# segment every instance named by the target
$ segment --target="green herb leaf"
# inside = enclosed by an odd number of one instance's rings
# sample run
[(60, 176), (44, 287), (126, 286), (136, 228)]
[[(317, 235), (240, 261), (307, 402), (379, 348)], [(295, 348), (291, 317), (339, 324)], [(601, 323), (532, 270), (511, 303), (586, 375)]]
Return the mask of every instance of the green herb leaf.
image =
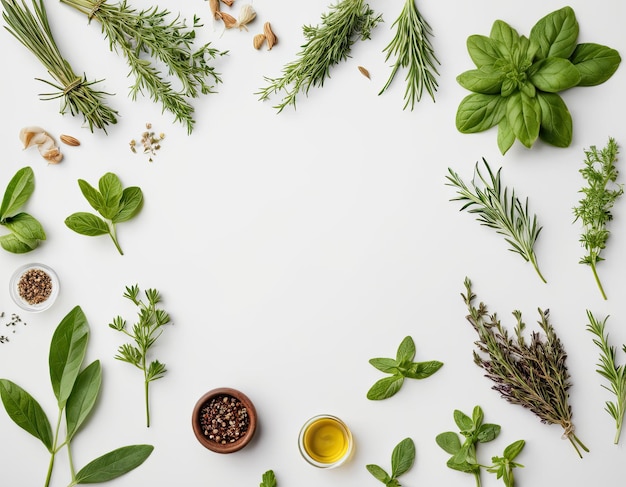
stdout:
[(110, 172), (108, 172), (99, 179), (99, 192), (102, 197), (102, 203), (103, 205), (99, 212), (104, 218), (111, 220), (116, 216), (120, 208), (120, 202), (123, 192), (122, 184), (118, 176)]
[(103, 196), (97, 189), (92, 186), (86, 181), (82, 179), (78, 179), (78, 184), (82, 194), (95, 211), (101, 212), (104, 208), (105, 204)]
[(367, 464), (366, 468), (374, 477), (383, 483), (387, 485), (391, 481), (391, 477), (387, 473), (387, 472), (377, 465), (373, 464)]
[(404, 438), (393, 450), (391, 460), (391, 477), (396, 478), (405, 473), (411, 468), (415, 460), (416, 453), (414, 441), (410, 438)]
[(571, 114), (562, 98), (557, 93), (540, 93), (536, 93), (541, 111), (541, 126), (539, 134), (540, 138), (554, 146), (559, 147), (568, 147), (572, 141), (573, 126)]
[(416, 352), (415, 344), (411, 336), (406, 336), (402, 341), (397, 350), (396, 359), (397, 363), (402, 363), (411, 362), (415, 356)]
[(19, 213), (14, 216), (6, 220), (5, 225), (15, 236), (17, 238), (33, 249), (37, 246), (39, 241), (46, 240), (46, 234), (40, 222), (30, 215), (26, 213)]
[(427, 362), (412, 363), (408, 370), (404, 371), (404, 375), (406, 378), (419, 379), (424, 379), (429, 377), (439, 370), (443, 365), (443, 363), (438, 361), (429, 361)]
[(535, 97), (531, 97), (520, 91), (518, 91), (510, 96), (507, 103), (506, 114), (509, 123), (516, 137), (522, 144), (528, 148), (532, 147), (537, 138), (538, 138), (541, 120), (541, 115), (539, 103)]
[(260, 487), (277, 487), (277, 482), (273, 470), (267, 470), (262, 476), (262, 481), (260, 485)]
[(466, 71), (457, 77), (457, 82), (463, 87), (476, 93), (487, 94), (498, 94), (501, 92), (503, 83), (503, 77), (501, 72), (492, 68), (491, 66), (478, 69)]
[(570, 60), (577, 69), (581, 75), (579, 86), (595, 86), (604, 83), (615, 73), (621, 62), (621, 57), (616, 50), (605, 46), (593, 43), (582, 43), (577, 45), (570, 58)]
[(495, 45), (500, 52), (500, 56), (507, 58), (511, 56), (520, 39), (520, 34), (506, 22), (501, 20), (496, 20), (493, 24), (490, 33), (490, 38), (496, 41)]
[(8, 218), (14, 216), (28, 200), (34, 191), (34, 174), (32, 168), (28, 167), (24, 167), (16, 172), (6, 188), (0, 209), (0, 223)]
[(459, 410), (454, 410), (453, 415), (454, 421), (461, 431), (469, 432), (475, 430), (475, 424), (473, 420), (463, 412)]
[(498, 95), (475, 93), (464, 98), (461, 102), (458, 108), (455, 121), (457, 129), (463, 133), (475, 133), (484, 131), (498, 124), (503, 118), (506, 112), (506, 99)]
[(476, 439), (481, 443), (489, 442), (492, 441), (499, 435), (501, 428), (499, 425), (487, 423), (481, 425), (477, 430)]
[(510, 461), (516, 458), (525, 446), (525, 440), (519, 440), (511, 444), (506, 447), (503, 453), (503, 456)]
[(54, 332), (51, 343), (49, 355), (49, 362), (50, 376), (53, 390), (58, 402), (59, 408), (63, 408), (72, 391), (80, 370), (84, 358), (89, 337), (89, 328), (85, 315), (80, 307), (76, 306), (65, 316)]
[(398, 364), (396, 360), (389, 358), (374, 358), (369, 360), (369, 363), (377, 369), (385, 373), (395, 374), (399, 373), (398, 368)]
[(42, 442), (49, 451), (52, 452), (53, 446), (53, 438), (51, 425), (45, 413), (37, 401), (27, 392), (16, 384), (9, 380), (5, 379), (0, 379), (0, 397), (3, 403), (5, 409), (10, 418), (20, 427)]
[(515, 135), (513, 131), (511, 126), (506, 117), (502, 117), (498, 125), (498, 132), (497, 141), (498, 147), (503, 155), (510, 149), (515, 141)]
[(439, 434), (436, 438), (436, 442), (443, 450), (452, 455), (456, 455), (461, 449), (461, 443), (457, 434), (453, 432), (446, 432)]
[(96, 236), (108, 234), (110, 230), (106, 222), (99, 217), (90, 213), (84, 212), (77, 212), (66, 218), (65, 223), (67, 227), (79, 234), (89, 236)]
[(150, 455), (154, 448), (150, 445), (130, 445), (112, 451), (92, 461), (76, 473), (75, 483), (80, 484), (88, 484), (106, 482), (117, 478), (141, 465)]
[(95, 404), (100, 389), (102, 377), (100, 363), (97, 359), (79, 373), (71, 393), (67, 401), (65, 414), (66, 420), (67, 440), (71, 439), (88, 416)]
[(559, 58), (552, 57), (539, 61), (534, 67), (534, 71), (530, 78), (534, 86), (540, 90), (550, 93), (555, 93), (566, 90), (578, 85), (581, 79), (580, 71), (568, 60)]
[(393, 396), (399, 391), (405, 378), (401, 375), (395, 374), (394, 375), (380, 379), (371, 387), (367, 393), (367, 398), (371, 400), (383, 400)]
[(4, 249), (10, 252), (17, 254), (26, 253), (32, 251), (35, 247), (19, 239), (16, 235), (12, 234), (8, 234), (6, 235), (0, 236), (0, 246)]
[(579, 32), (579, 26), (572, 7), (564, 7), (560, 9), (550, 13), (538, 21), (531, 30), (530, 39), (538, 43), (540, 47), (539, 55), (541, 59), (546, 59), (552, 57), (567, 58), (571, 55), (575, 48)]
[(466, 42), (468, 52), (472, 60), (478, 69), (494, 66), (493, 65), (502, 57), (502, 53), (499, 48), (497, 41), (489, 37), (481, 35), (470, 35)]
[(141, 210), (143, 202), (143, 195), (142, 190), (138, 187), (129, 187), (124, 189), (119, 204), (119, 209), (116, 215), (112, 219), (113, 223), (118, 223), (127, 221), (134, 217)]

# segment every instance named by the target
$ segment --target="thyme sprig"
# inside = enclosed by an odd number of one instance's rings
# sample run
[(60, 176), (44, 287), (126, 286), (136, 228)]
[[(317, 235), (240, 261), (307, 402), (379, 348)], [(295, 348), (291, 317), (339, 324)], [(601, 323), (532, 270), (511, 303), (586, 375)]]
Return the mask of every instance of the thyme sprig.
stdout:
[(578, 262), (590, 266), (602, 296), (606, 301), (607, 297), (597, 272), (597, 263), (605, 259), (600, 254), (605, 247), (610, 234), (607, 228), (607, 223), (613, 219), (611, 209), (616, 201), (623, 193), (623, 186), (616, 183), (618, 172), (615, 166), (617, 160), (618, 146), (614, 138), (609, 138), (607, 146), (599, 151), (594, 145), (585, 151), (585, 165), (580, 172), (589, 185), (579, 191), (585, 195), (574, 209), (575, 220), (581, 220), (584, 232), (581, 236), (580, 241), (588, 253)]
[[(586, 329), (596, 337), (593, 340), (594, 344), (600, 349), (600, 354), (597, 372), (608, 381), (609, 386), (601, 385), (615, 396), (615, 402), (607, 401), (605, 409), (615, 421), (616, 429), (616, 434), (614, 440), (614, 445), (619, 443), (626, 410), (626, 366), (623, 364), (617, 366), (616, 353), (616, 348), (609, 343), (609, 334), (605, 332), (605, 327), (608, 317), (601, 321), (595, 318), (591, 312), (587, 310), (588, 324)], [(626, 345), (622, 345), (622, 349), (626, 354)]]
[(407, 84), (404, 96), (405, 103), (404, 110), (410, 105), (412, 111), (415, 103), (420, 101), (424, 88), (435, 102), (435, 93), (438, 87), (436, 77), (439, 73), (436, 66), (440, 64), (436, 56), (430, 40), (432, 33), (431, 27), (418, 10), (415, 0), (406, 0), (400, 15), (391, 26), (396, 28), (395, 36), (383, 51), (387, 53), (386, 62), (393, 56), (395, 60), (389, 79), (379, 93), (379, 95), (386, 91), (391, 84), (399, 68), (409, 68), (405, 79)]
[(564, 431), (563, 436), (569, 440), (581, 458), (581, 449), (588, 453), (588, 449), (575, 434), (568, 391), (571, 386), (570, 377), (566, 363), (567, 355), (559, 338), (549, 321), (549, 310), (539, 310), (540, 319), (538, 323), (544, 333), (543, 338), (539, 332), (533, 332), (528, 343), (523, 335), (525, 324), (522, 320), (521, 312), (517, 310), (512, 313), (515, 318), (514, 337), (510, 337), (509, 332), (502, 325), (496, 314), (489, 314), (486, 305), (481, 302), (477, 309), (473, 304), (476, 295), (472, 292), (470, 278), (465, 278), (466, 293), (461, 295), (469, 311), (468, 320), (478, 335), (473, 354), (474, 362), (486, 372), (486, 376), (495, 384), (491, 387), (509, 402), (520, 405), (532, 411), (545, 424), (560, 424)]
[[(522, 256), (526, 261), (531, 263), (542, 281), (546, 281), (539, 269), (534, 248), (542, 227), (538, 226), (536, 215), (530, 215), (528, 208), (528, 197), (523, 205), (513, 189), (509, 194), (508, 188), (501, 185), (501, 167), (495, 174), (483, 157), (483, 162), (489, 176), (483, 176), (476, 163), (474, 177), (468, 186), (455, 171), (449, 168), (447, 177), (447, 185), (457, 188), (458, 196), (450, 201), (461, 201), (465, 203), (460, 211), (464, 210), (477, 215), (477, 220), (483, 225), (495, 229), (497, 233), (504, 235), (506, 241), (510, 246), (510, 250)], [(478, 176), (479, 184), (475, 181)]]
[[(221, 82), (221, 78), (213, 66), (209, 65), (208, 61), (226, 53), (213, 48), (209, 42), (194, 50), (194, 41), (197, 29), (202, 26), (198, 17), (194, 16), (192, 27), (188, 28), (185, 20), (178, 16), (169, 21), (170, 11), (156, 7), (139, 11), (133, 8), (124, 0), (112, 5), (103, 0), (61, 0), (61, 2), (87, 15), (90, 22), (94, 19), (101, 24), (102, 31), (109, 42), (110, 49), (123, 55), (135, 80), (130, 89), (130, 96), (134, 101), (138, 94), (148, 93), (152, 100), (162, 104), (163, 111), (174, 113), (175, 121), (186, 125), (188, 133), (192, 132), (195, 121), (193, 117), (194, 109), (189, 100), (203, 94), (213, 93), (216, 85)], [(156, 66), (155, 62), (166, 66), (170, 77), (175, 78), (180, 85), (180, 89), (176, 89), (168, 78), (162, 74)]]
[(335, 4), (330, 6), (328, 11), (321, 15), (321, 24), (317, 26), (303, 26), (303, 33), (306, 40), (296, 60), (288, 63), (283, 68), (283, 75), (277, 78), (263, 77), (269, 84), (256, 93), (262, 101), (268, 99), (271, 95), (280, 91), (287, 92), (281, 102), (274, 106), (279, 113), (288, 105), (296, 106), (297, 95), (302, 92), (307, 95), (311, 87), (322, 87), (325, 80), (330, 76), (330, 68), (350, 57), (351, 48), (358, 39), (363, 40), (369, 39), (371, 31), (382, 19), (381, 15), (376, 16), (374, 11), (362, 0), (340, 0)]
[(42, 0), (32, 0), (34, 12), (29, 9), (24, 1), (19, 3), (15, 0), (2, 0), (3, 11), (2, 16), (6, 23), (5, 28), (21, 43), (38, 58), (54, 81), (35, 78), (54, 88), (56, 92), (40, 94), (40, 99), (45, 100), (61, 99), (60, 113), (64, 114), (69, 111), (72, 116), (82, 115), (92, 132), (94, 127), (106, 131), (107, 125), (117, 123), (117, 112), (107, 106), (105, 98), (111, 94), (96, 90), (93, 86), (103, 80), (89, 81), (85, 75), (81, 76), (76, 75), (70, 64), (62, 55), (54, 39), (49, 23), (46, 9)]

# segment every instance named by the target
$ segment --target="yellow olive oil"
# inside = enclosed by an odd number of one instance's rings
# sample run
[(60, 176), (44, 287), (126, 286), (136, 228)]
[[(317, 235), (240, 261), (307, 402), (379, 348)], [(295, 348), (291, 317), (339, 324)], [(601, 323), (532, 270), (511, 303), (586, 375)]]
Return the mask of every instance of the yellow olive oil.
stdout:
[(351, 447), (351, 435), (348, 429), (341, 421), (336, 418), (327, 416), (321, 416), (312, 420), (305, 428), (302, 435), (302, 447), (307, 455), (315, 462), (329, 466), (343, 459), (348, 454)]

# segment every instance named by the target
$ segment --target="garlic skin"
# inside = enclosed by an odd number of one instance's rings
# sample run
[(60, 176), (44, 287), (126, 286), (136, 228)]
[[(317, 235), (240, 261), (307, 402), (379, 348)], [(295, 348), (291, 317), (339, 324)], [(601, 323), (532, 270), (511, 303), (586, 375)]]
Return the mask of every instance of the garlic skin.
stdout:
[(42, 157), (52, 164), (58, 164), (64, 158), (58, 147), (55, 140), (42, 128), (37, 126), (29, 126), (21, 129), (19, 136), (21, 142), (23, 143), (24, 149), (34, 146), (37, 146)]
[(256, 18), (256, 12), (251, 4), (244, 4), (241, 8), (239, 14), (237, 25), (241, 31), (242, 27), (243, 29), (247, 30), (246, 25), (251, 22)]
[[(19, 134), (19, 140), (23, 143), (24, 149), (37, 144), (44, 140), (40, 137), (47, 135), (43, 128), (35, 126), (31, 126), (22, 128)], [(39, 136), (39, 142), (32, 139), (36, 136)]]

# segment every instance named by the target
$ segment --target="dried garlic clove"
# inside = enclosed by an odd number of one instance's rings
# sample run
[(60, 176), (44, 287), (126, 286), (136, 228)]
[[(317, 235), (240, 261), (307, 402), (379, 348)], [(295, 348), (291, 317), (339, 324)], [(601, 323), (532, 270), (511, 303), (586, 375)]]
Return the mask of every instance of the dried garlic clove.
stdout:
[(258, 34), (253, 37), (253, 45), (256, 50), (260, 49), (265, 41), (267, 37), (263, 34)]
[(238, 22), (237, 24), (240, 30), (243, 29), (247, 30), (246, 25), (253, 21), (256, 17), (256, 12), (251, 4), (244, 4), (241, 8), (239, 14)]
[(218, 15), (224, 23), (226, 29), (230, 29), (235, 27), (236, 25), (237, 27), (237, 21), (234, 17), (227, 13), (223, 12), (219, 12)]
[(52, 164), (56, 164), (60, 162), (63, 158), (62, 154), (58, 148), (55, 147), (44, 151), (40, 150), (42, 157)]
[(72, 146), (78, 146), (80, 145), (80, 141), (74, 137), (69, 135), (63, 134), (60, 137), (60, 141), (67, 145)]
[(229, 6), (229, 7), (233, 5), (234, 1), (232, 0), (221, 0), (225, 5)]
[(20, 141), (23, 143), (24, 149), (37, 144), (38, 142), (33, 140), (35, 136), (39, 135), (41, 141), (41, 134), (47, 135), (43, 128), (35, 126), (28, 126), (30, 127), (25, 127), (20, 130), (19, 137)]
[(264, 23), (264, 34), (267, 40), (268, 46), (268, 50), (271, 50), (273, 46), (277, 43), (277, 39), (276, 35), (272, 32), (271, 26), (269, 22)]
[(220, 5), (220, 0), (209, 0), (209, 3), (210, 9), (213, 15), (214, 19), (218, 20), (219, 19)]
[(358, 66), (358, 69), (361, 73), (362, 74), (369, 79), (371, 79), (370, 76), (370, 74), (368, 70), (362, 66)]

